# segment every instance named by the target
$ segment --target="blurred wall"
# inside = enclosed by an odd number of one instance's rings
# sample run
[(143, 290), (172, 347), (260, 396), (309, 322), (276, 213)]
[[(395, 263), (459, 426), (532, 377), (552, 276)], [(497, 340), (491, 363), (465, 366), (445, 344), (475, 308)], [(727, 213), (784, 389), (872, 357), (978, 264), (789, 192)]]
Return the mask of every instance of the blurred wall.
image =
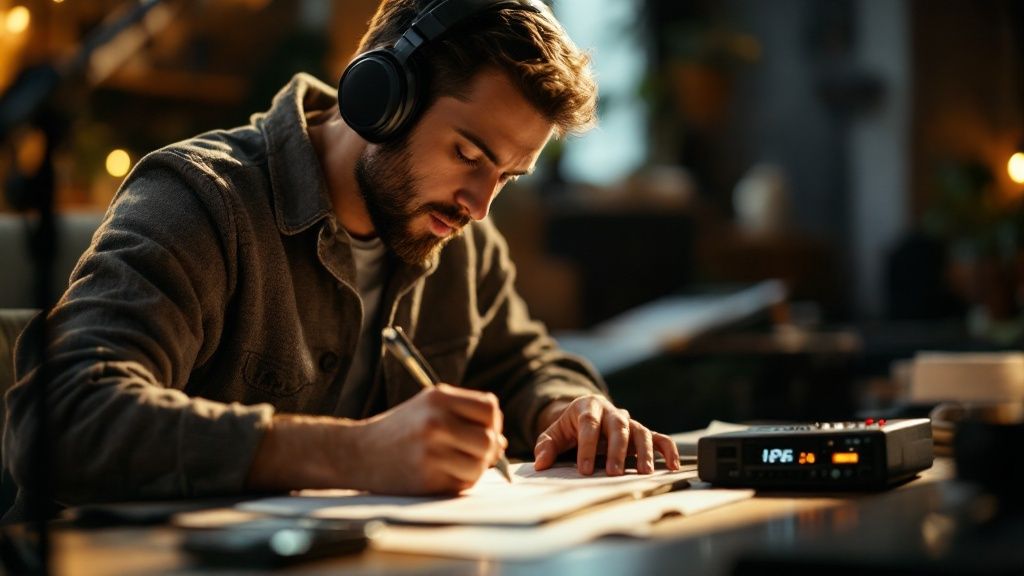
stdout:
[(837, 102), (831, 102), (825, 92), (826, 82), (840, 80), (833, 75), (846, 67), (852, 48), (850, 16), (853, 10), (850, 2), (811, 0), (731, 0), (727, 3), (736, 17), (736, 25), (759, 40), (761, 59), (753, 65), (742, 67), (736, 75), (728, 125), (718, 145), (733, 149), (737, 153), (724, 155), (715, 184), (728, 191), (751, 164), (759, 162), (776, 163), (784, 169), (788, 177), (795, 225), (809, 232), (825, 236), (838, 246), (845, 246), (848, 233), (846, 209), (848, 191), (844, 118)]
[[(683, 105), (663, 110), (655, 120), (653, 158), (672, 160), (692, 171), (704, 199), (726, 216), (738, 216), (732, 197), (737, 185), (759, 162), (780, 166), (788, 184), (791, 231), (803, 235), (799, 242), (821, 240), (828, 248), (838, 306), (830, 316), (858, 320), (880, 320), (888, 311), (887, 260), (911, 233), (924, 230), (938, 203), (948, 229), (926, 229), (940, 253), (969, 243), (973, 250), (990, 250), (991, 236), (1002, 233), (1007, 255), (1024, 247), (1024, 227), (1007, 221), (1022, 213), (1022, 186), (1009, 181), (1005, 163), (1024, 135), (1024, 2), (1012, 0), (899, 0), (743, 0), (674, 2), (670, 0), (649, 0), (656, 28), (659, 66), (683, 71), (674, 95)], [(950, 166), (954, 178), (976, 178), (959, 189), (964, 210), (948, 206)], [(934, 275), (940, 282), (948, 271), (938, 270)], [(717, 258), (733, 258), (727, 250)], [(724, 278), (738, 274), (735, 266)]]
[(884, 316), (886, 308), (885, 280), (886, 258), (912, 224), (908, 216), (911, 152), (910, 148), (912, 72), (910, 57), (910, 11), (907, 2), (882, 2), (862, 0), (854, 6), (857, 39), (854, 51), (854, 67), (878, 92), (863, 102), (863, 107), (850, 122), (848, 138), (849, 196), (849, 219), (852, 285), (855, 310), (859, 318), (876, 320)]

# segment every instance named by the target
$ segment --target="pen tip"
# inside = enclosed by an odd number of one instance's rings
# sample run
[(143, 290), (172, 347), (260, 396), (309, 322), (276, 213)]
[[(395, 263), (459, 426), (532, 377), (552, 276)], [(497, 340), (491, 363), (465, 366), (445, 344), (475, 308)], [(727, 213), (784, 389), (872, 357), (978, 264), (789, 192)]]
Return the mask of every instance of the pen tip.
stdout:
[(506, 457), (503, 454), (498, 460), (495, 465), (498, 470), (505, 478), (510, 484), (514, 481), (513, 480), (509, 467), (509, 463)]

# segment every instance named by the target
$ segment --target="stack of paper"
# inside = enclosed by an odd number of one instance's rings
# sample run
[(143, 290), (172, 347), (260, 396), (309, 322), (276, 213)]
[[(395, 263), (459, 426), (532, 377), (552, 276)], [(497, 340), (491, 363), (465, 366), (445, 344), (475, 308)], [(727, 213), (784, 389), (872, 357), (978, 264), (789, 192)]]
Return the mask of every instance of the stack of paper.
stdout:
[(972, 353), (946, 353), (926, 352), (917, 354), (913, 362), (910, 395), (911, 401), (919, 403), (930, 403), (946, 401), (977, 402), (999, 402), (1024, 400), (1024, 353), (1016, 352)]
[(562, 467), (536, 472), (532, 463), (512, 465), (514, 481), (511, 485), (494, 470), (489, 470), (473, 488), (455, 497), (395, 497), (340, 490), (302, 491), (293, 496), (261, 499), (237, 505), (241, 512), (349, 520), (380, 519), (392, 524), (375, 538), (373, 545), (376, 549), (456, 557), (519, 559), (549, 554), (607, 534), (644, 535), (652, 523), (667, 515), (686, 515), (752, 496), (753, 491), (697, 489), (674, 491), (697, 477), (693, 466), (678, 472), (660, 471), (644, 476), (631, 469), (624, 476), (610, 477), (601, 472), (582, 477), (573, 467)]

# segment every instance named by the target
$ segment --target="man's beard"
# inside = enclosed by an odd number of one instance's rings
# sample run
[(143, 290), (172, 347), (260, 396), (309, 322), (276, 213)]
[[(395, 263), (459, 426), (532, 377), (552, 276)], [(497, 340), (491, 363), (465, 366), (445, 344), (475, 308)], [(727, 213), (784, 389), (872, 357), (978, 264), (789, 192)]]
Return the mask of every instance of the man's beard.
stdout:
[[(355, 163), (355, 177), (375, 230), (384, 243), (403, 261), (410, 264), (420, 265), (432, 259), (448, 241), (458, 235), (471, 218), (453, 204), (431, 202), (415, 205), (419, 184), (411, 170), (410, 155), (404, 138), (399, 141), (381, 144), (372, 155), (366, 148)], [(454, 225), (455, 229), (449, 236), (442, 238), (429, 232), (416, 234), (411, 228), (413, 221), (418, 217), (432, 212), (438, 213), (448, 222)]]

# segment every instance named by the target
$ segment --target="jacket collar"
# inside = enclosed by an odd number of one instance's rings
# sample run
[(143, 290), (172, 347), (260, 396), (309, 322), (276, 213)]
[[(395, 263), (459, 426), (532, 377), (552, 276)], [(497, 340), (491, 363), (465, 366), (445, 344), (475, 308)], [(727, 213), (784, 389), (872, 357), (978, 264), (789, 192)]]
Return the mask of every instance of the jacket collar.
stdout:
[(305, 73), (299, 73), (275, 96), (270, 109), (265, 113), (254, 116), (253, 121), (265, 133), (269, 171), (273, 193), (277, 225), (283, 234), (292, 235), (307, 229), (330, 213), (332, 205), (321, 165), (308, 133), (307, 112), (326, 109), (337, 105), (336, 95), (330, 86)]

